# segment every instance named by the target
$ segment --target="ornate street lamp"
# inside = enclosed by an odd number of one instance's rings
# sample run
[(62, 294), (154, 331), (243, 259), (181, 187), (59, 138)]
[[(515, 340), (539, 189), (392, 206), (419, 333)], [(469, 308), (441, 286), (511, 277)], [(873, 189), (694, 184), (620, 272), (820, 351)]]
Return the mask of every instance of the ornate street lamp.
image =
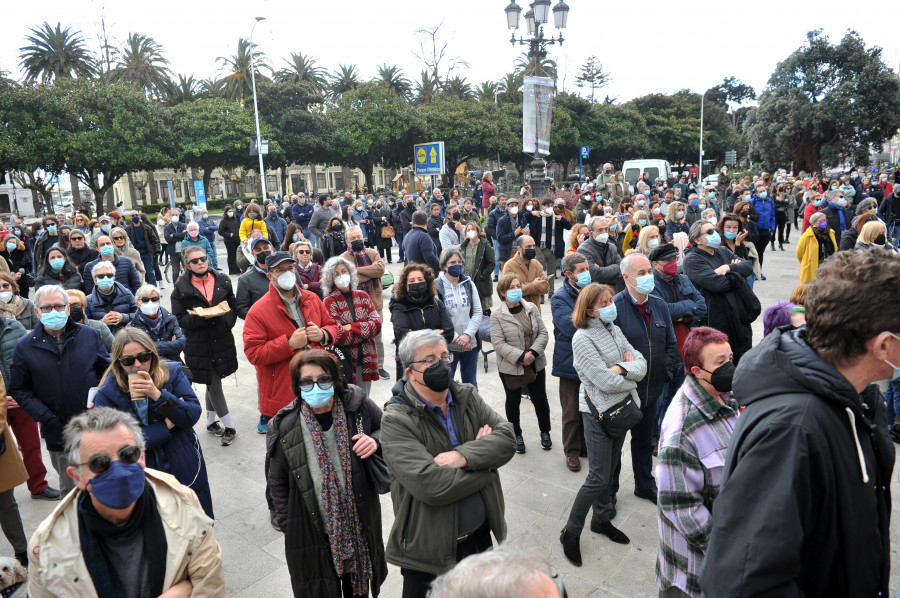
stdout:
[(254, 47), (252, 41), (254, 31), (256, 26), (260, 21), (265, 20), (265, 17), (256, 17), (255, 22), (251, 30), (249, 41), (250, 47), (251, 69), (251, 79), (253, 95), (256, 130), (257, 143), (256, 147), (258, 152), (262, 198), (261, 202), (265, 202), (267, 197), (266, 184), (266, 176), (264, 168), (259, 119), (255, 80)]

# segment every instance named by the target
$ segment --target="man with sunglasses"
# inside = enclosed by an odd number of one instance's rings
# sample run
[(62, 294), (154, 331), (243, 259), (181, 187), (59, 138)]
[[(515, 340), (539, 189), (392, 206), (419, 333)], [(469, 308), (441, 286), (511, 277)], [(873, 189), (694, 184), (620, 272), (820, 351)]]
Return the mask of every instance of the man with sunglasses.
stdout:
[(154, 256), (161, 251), (161, 244), (156, 229), (147, 216), (136, 210), (132, 210), (130, 214), (130, 222), (125, 229), (133, 247), (138, 251), (146, 273), (146, 282), (152, 285), (157, 285), (156, 272), (159, 268), (154, 263)]
[(74, 418), (66, 429), (67, 476), (78, 486), (38, 528), (30, 542), (29, 594), (33, 596), (159, 596), (166, 598), (177, 596), (223, 596), (225, 592), (221, 550), (215, 538), (213, 520), (206, 516), (195, 494), (170, 475), (145, 467), (144, 439), (138, 423), (131, 414), (109, 407), (97, 407)]
[[(93, 264), (90, 272), (93, 290), (87, 297), (87, 304), (84, 312), (87, 317), (101, 321), (109, 327), (113, 335), (130, 322), (137, 310), (134, 297), (131, 291), (116, 280), (116, 272), (112, 262), (100, 261)], [(121, 258), (121, 261), (132, 263), (126, 258)]]
[(70, 259), (77, 268), (83, 279), (85, 277), (84, 270), (85, 265), (100, 258), (99, 252), (95, 249), (89, 247), (86, 234), (79, 229), (75, 228), (70, 234), (70, 247), (66, 252)]
[(49, 285), (39, 288), (35, 296), (36, 313), (40, 320), (33, 331), (18, 340), (13, 351), (8, 392), (33, 419), (40, 423), (52, 464), (60, 479), (60, 491), (63, 495), (73, 488), (72, 480), (65, 474), (66, 463), (63, 448), (63, 428), (70, 419), (86, 409), (89, 388), (96, 386), (111, 361), (99, 333), (90, 327), (78, 324), (69, 318), (69, 296), (63, 288), (57, 285)]
[[(85, 265), (84, 272), (89, 275), (84, 277), (84, 288), (86, 295), (91, 296), (95, 283), (92, 277), (93, 268), (96, 264), (105, 263), (110, 265), (114, 274), (114, 279), (133, 294), (142, 284), (141, 277), (132, 260), (127, 257), (116, 255), (116, 247), (113, 243), (111, 236), (101, 235), (97, 240), (97, 248), (100, 254), (99, 258)], [(122, 242), (124, 243), (124, 232), (120, 230), (115, 236), (123, 236)]]

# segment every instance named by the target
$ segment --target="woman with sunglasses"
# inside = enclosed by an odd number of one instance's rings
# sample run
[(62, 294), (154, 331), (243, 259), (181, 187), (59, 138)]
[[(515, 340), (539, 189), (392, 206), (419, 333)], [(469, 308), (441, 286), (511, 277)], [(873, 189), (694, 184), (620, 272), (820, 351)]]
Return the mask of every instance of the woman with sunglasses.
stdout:
[(78, 229), (74, 229), (70, 235), (70, 247), (66, 252), (71, 262), (75, 265), (82, 277), (85, 275), (83, 271), (85, 265), (100, 258), (99, 252), (88, 245), (89, 236)]
[(145, 440), (146, 466), (174, 475), (178, 481), (194, 490), (205, 512), (210, 518), (214, 517), (205, 463), (199, 442), (193, 429), (202, 411), (197, 397), (179, 363), (167, 361), (161, 358), (152, 339), (144, 330), (128, 327), (116, 334), (111, 355), (111, 364), (99, 383), (99, 388), (94, 400), (94, 407), (108, 406), (130, 413), (140, 422)]
[(127, 258), (132, 262), (140, 277), (141, 282), (146, 281), (146, 270), (139, 252), (132, 247), (125, 228), (118, 227), (113, 228), (110, 234), (114, 249), (115, 255)]
[(69, 259), (66, 251), (55, 245), (47, 251), (35, 277), (35, 290), (46, 285), (59, 285), (66, 289), (81, 289), (83, 279), (77, 268)]
[(294, 245), (295, 271), (304, 289), (312, 291), (322, 299), (322, 265), (312, 260), (312, 255), (313, 249), (308, 241), (299, 241)]
[[(129, 325), (142, 330), (148, 334), (154, 342), (160, 356), (170, 361), (182, 362), (181, 354), (186, 344), (186, 338), (179, 325), (177, 318), (161, 306), (161, 292), (156, 286), (147, 284), (140, 287), (135, 296), (138, 309)], [(190, 371), (185, 371), (186, 375), (190, 381)]]
[[(176, 281), (171, 297), (171, 309), (186, 337), (185, 361), (192, 374), (193, 381), (207, 386), (205, 398), (207, 413), (206, 426), (208, 432), (221, 437), (221, 444), (226, 447), (233, 443), (236, 433), (235, 426), (228, 407), (222, 387), (222, 380), (236, 371), (238, 366), (237, 354), (233, 329), (236, 322), (236, 301), (229, 275), (209, 268), (207, 255), (199, 246), (189, 246), (182, 251), (186, 271)], [(207, 310), (224, 304), (223, 308), (211, 312), (197, 313), (196, 308)]]
[(284, 532), (286, 558), (294, 596), (376, 596), (387, 573), (382, 536), (382, 520), (379, 496), (366, 472), (365, 460), (380, 452), (381, 409), (359, 387), (347, 384), (334, 357), (324, 350), (308, 350), (295, 354), (290, 365), (291, 385), (297, 399), (275, 416), (268, 426), (267, 480), (273, 501), (277, 523)]

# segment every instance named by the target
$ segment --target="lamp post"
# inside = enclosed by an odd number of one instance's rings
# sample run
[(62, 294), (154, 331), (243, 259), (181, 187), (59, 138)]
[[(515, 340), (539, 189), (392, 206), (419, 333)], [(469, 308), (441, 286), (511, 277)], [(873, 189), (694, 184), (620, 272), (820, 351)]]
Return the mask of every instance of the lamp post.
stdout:
[[(513, 32), (510, 41), (513, 46), (518, 45), (529, 46), (528, 55), (534, 63), (533, 75), (542, 77), (541, 63), (547, 55), (546, 46), (564, 42), (562, 30), (566, 28), (568, 15), (570, 8), (564, 1), (560, 0), (552, 9), (555, 28), (560, 31), (558, 37), (544, 37), (543, 26), (548, 23), (551, 4), (551, 0), (534, 0), (525, 15), (527, 35), (531, 38), (516, 38), (515, 33), (519, 26), (522, 8), (513, 0), (504, 9), (507, 19), (508, 28)], [(546, 174), (546, 162), (538, 152), (537, 136), (539, 132), (536, 125), (535, 150), (534, 159), (532, 163), (532, 176), (530, 181), (533, 195), (538, 198), (548, 189), (551, 181)], [(536, 106), (536, 114), (539, 113)]]
[(262, 195), (262, 202), (264, 203), (267, 197), (264, 165), (263, 164), (263, 158), (260, 129), (257, 99), (255, 80), (255, 72), (254, 49), (252, 41), (255, 27), (260, 21), (265, 20), (265, 17), (255, 17), (256, 21), (252, 27), (249, 42), (250, 42), (251, 78), (254, 106), (257, 141), (257, 148), (259, 163), (259, 172)]

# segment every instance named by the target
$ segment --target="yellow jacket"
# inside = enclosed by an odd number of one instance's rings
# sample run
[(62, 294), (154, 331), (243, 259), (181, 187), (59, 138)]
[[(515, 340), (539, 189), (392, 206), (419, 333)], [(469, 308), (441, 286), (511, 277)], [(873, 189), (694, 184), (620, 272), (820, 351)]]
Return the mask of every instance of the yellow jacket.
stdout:
[[(796, 248), (796, 256), (801, 265), (800, 276), (800, 282), (805, 283), (810, 282), (815, 279), (819, 263), (819, 246), (817, 241), (814, 237), (814, 226), (809, 226), (802, 234)], [(835, 252), (837, 252), (837, 244), (833, 230), (829, 229), (828, 230), (830, 240), (834, 247)]]
[(241, 242), (245, 242), (250, 236), (253, 229), (258, 229), (262, 231), (262, 236), (268, 239), (268, 234), (267, 227), (263, 219), (252, 219), (246, 216), (241, 222), (239, 231), (239, 235)]

